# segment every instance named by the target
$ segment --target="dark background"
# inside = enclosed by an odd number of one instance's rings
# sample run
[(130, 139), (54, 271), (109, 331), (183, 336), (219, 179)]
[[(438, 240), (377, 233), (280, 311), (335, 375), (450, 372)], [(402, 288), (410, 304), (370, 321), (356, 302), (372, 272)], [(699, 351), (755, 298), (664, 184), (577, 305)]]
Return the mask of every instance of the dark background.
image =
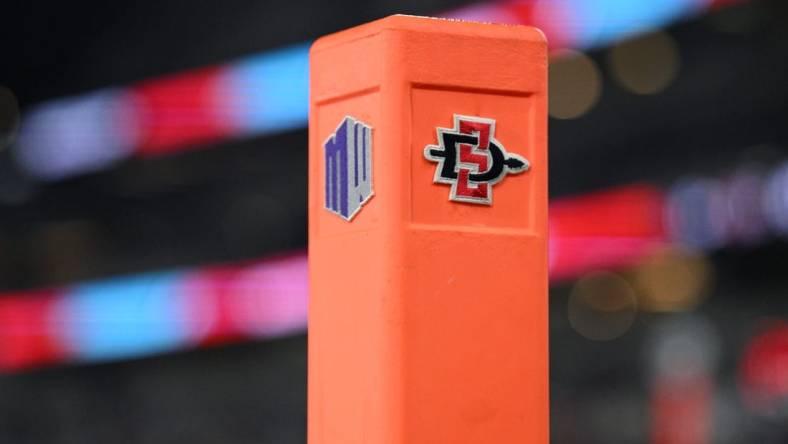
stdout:
[[(0, 290), (18, 290), (137, 272), (255, 258), (306, 247), (306, 129), (277, 135), (217, 143), (200, 150), (151, 159), (132, 159), (111, 170), (50, 183), (39, 183), (17, 169), (7, 149), (0, 154)], [(636, 96), (620, 88), (603, 72), (601, 100), (590, 112), (571, 120), (550, 119), (550, 198), (581, 195), (639, 181), (666, 188), (687, 175), (725, 177), (742, 165), (774, 166), (788, 157), (788, 7), (779, 0), (758, 0), (671, 25), (665, 31), (676, 40), (681, 57), (681, 72), (670, 87), (658, 95)], [(298, 336), (120, 362), (84, 365), (66, 364), (0, 376), (0, 442), (17, 443), (214, 443), (305, 443), (306, 337)], [(234, 0), (221, 2), (162, 1), (153, 2), (37, 1), (2, 6), (0, 83), (14, 92), (22, 111), (45, 100), (207, 65), (309, 39), (393, 13), (433, 14), (465, 4), (449, 0), (339, 2)], [(702, 320), (712, 326), (721, 351), (716, 365), (712, 418), (713, 443), (788, 443), (788, 415), (764, 416), (749, 410), (740, 395), (738, 372), (743, 351), (764, 319), (786, 319), (788, 312), (787, 244), (777, 235), (755, 245), (725, 248), (703, 255), (715, 272), (713, 288), (693, 314), (641, 313), (626, 334), (608, 341), (592, 341), (575, 332), (566, 317), (574, 280), (555, 284), (551, 294), (551, 330), (552, 430), (554, 443), (619, 443), (652, 441), (648, 346), (654, 327), (670, 318)], [(601, 67), (607, 66), (608, 46), (586, 52)], [(245, 196), (258, 195), (262, 189), (268, 197), (262, 209)]]

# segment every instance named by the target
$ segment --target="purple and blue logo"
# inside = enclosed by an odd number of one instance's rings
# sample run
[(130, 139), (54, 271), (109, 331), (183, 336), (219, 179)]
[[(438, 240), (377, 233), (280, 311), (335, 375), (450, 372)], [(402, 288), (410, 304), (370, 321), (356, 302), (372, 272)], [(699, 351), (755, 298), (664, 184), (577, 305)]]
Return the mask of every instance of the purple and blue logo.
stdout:
[(372, 177), (372, 127), (350, 116), (346, 116), (331, 136), (324, 142), (325, 160), (325, 208), (346, 220), (350, 221), (373, 196)]

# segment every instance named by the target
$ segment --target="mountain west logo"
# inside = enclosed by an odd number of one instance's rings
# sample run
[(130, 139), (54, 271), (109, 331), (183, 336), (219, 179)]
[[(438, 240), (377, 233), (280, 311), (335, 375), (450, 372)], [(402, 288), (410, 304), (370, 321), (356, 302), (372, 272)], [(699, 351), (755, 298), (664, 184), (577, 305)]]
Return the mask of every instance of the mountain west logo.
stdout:
[(330, 211), (349, 221), (359, 212), (361, 208), (373, 196), (371, 164), (372, 160), (372, 128), (352, 117), (347, 116), (324, 144), (325, 158), (325, 208)]
[(427, 159), (438, 164), (433, 182), (451, 185), (449, 199), (454, 201), (492, 205), (492, 186), (501, 181), (508, 174), (516, 174), (528, 170), (530, 166), (528, 160), (516, 154), (508, 154), (502, 144), (494, 138), (495, 120), (491, 119), (464, 116), (454, 114), (454, 129), (437, 128), (438, 145), (429, 145), (425, 147), (424, 154)]

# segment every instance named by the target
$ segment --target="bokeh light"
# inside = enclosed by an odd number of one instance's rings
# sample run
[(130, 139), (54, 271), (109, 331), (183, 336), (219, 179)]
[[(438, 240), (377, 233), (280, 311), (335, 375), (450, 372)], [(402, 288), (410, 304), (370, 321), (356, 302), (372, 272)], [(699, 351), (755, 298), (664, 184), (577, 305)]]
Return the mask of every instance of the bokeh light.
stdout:
[(681, 61), (677, 44), (673, 38), (665, 32), (659, 31), (638, 36), (615, 45), (608, 53), (608, 63), (612, 74), (619, 84), (627, 90), (636, 94), (655, 94), (663, 91), (673, 83), (679, 72)]
[(757, 414), (774, 417), (779, 420), (788, 420), (788, 323), (784, 320), (764, 320), (758, 326), (759, 331), (748, 343), (740, 363), (739, 380), (739, 389), (746, 404)]
[(727, 190), (727, 206), (726, 217), (729, 231), (733, 242), (741, 245), (748, 246), (759, 244), (765, 237), (767, 233), (767, 225), (763, 214), (762, 199), (764, 185), (763, 172), (759, 169), (747, 166), (738, 169), (728, 181)]
[(666, 224), (672, 239), (689, 246), (701, 249), (717, 249), (729, 241), (728, 225), (726, 221), (727, 203), (725, 184), (721, 180), (702, 178), (689, 178), (680, 181), (669, 191), (666, 214)]
[(555, 52), (551, 58), (549, 70), (549, 116), (560, 119), (571, 119), (579, 117), (585, 114), (596, 104), (600, 97), (602, 84), (600, 71), (597, 65), (591, 58), (580, 52), (571, 50), (561, 50)]
[(646, 348), (650, 389), (651, 443), (692, 443), (711, 442), (716, 375), (720, 354), (720, 336), (713, 324), (704, 317), (692, 315), (664, 317), (653, 324), (650, 341)]
[(669, 247), (655, 253), (638, 266), (634, 272), (634, 285), (638, 292), (639, 302), (639, 307), (644, 310), (662, 312), (690, 310), (696, 307), (708, 293), (714, 277), (712, 264), (702, 253), (684, 248), (678, 247)]
[(788, 235), (788, 163), (782, 163), (766, 180), (762, 202), (764, 217), (770, 228), (780, 234), (784, 235)]
[(716, 328), (705, 318), (695, 315), (684, 315), (673, 317), (668, 317), (654, 324), (651, 334), (650, 344), (647, 348), (649, 365), (652, 376), (652, 381), (663, 380), (668, 380), (677, 382), (691, 380), (708, 375), (716, 369), (720, 355), (720, 335)]
[(577, 281), (570, 294), (568, 308), (568, 320), (576, 332), (588, 339), (596, 341), (605, 341), (617, 338), (627, 332), (632, 325), (636, 316), (637, 308), (635, 292), (631, 285), (622, 277), (610, 272), (594, 272), (586, 275)]
[(20, 127), (18, 143), (13, 146), (17, 162), (24, 171), (40, 180), (55, 180), (79, 172), (102, 170), (126, 158), (133, 149), (139, 135), (135, 99), (120, 90), (101, 90), (87, 95), (60, 99), (36, 106), (28, 112)]

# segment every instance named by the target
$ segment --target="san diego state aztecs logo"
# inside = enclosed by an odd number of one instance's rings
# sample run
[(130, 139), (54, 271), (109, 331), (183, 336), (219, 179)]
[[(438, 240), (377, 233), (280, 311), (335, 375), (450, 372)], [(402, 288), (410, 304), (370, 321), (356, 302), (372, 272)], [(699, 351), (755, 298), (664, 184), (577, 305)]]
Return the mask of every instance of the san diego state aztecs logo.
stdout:
[(503, 180), (507, 175), (520, 173), (530, 168), (529, 161), (520, 155), (507, 153), (503, 145), (494, 138), (496, 120), (484, 118), (464, 116), (454, 114), (454, 128), (437, 128), (437, 137), (439, 145), (427, 145), (424, 150), (424, 155), (430, 161), (438, 163), (433, 182), (451, 185), (449, 199), (453, 201), (492, 205), (493, 185)]

